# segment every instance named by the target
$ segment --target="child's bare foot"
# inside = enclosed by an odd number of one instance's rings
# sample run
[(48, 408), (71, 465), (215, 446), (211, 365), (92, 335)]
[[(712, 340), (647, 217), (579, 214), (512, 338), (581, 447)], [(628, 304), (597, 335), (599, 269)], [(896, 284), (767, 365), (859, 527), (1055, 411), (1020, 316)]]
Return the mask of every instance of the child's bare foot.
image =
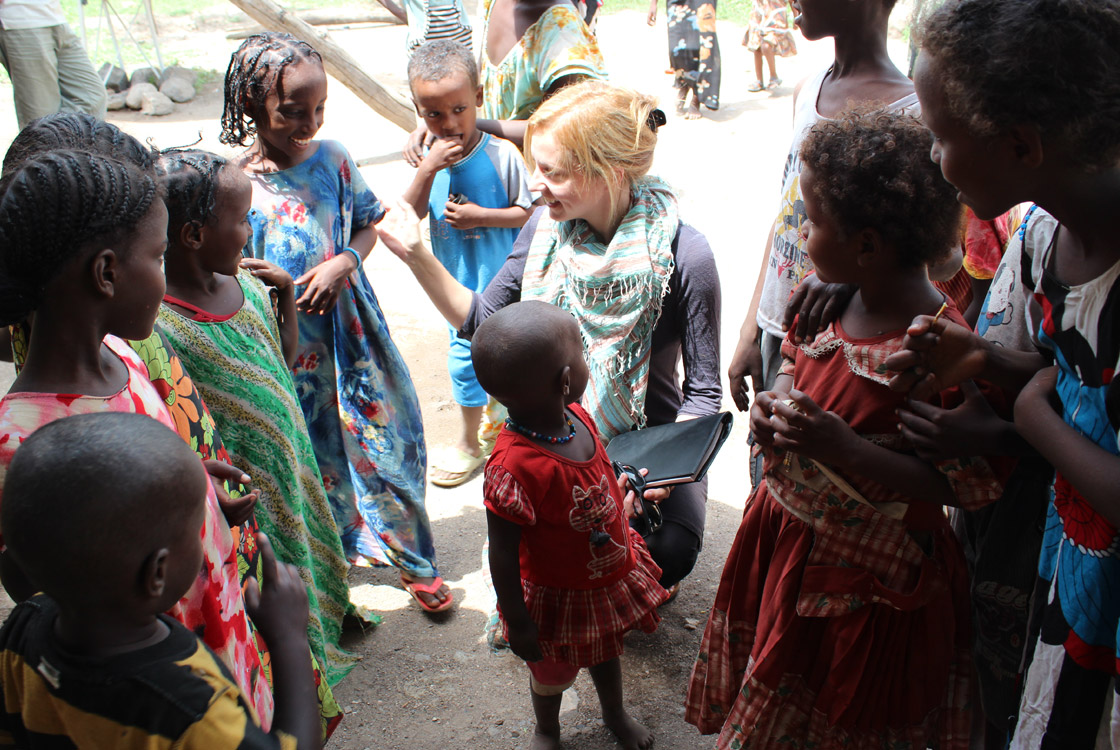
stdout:
[(648, 729), (634, 720), (625, 710), (609, 714), (604, 711), (603, 718), (605, 724), (614, 734), (625, 750), (648, 750), (654, 746), (654, 736)]
[(689, 120), (701, 119), (701, 113), (697, 99), (694, 96), (690, 105), (684, 116), (684, 119)]
[(535, 727), (530, 746), (530, 750), (560, 750), (561, 746), (559, 732), (553, 733), (542, 731), (539, 726)]

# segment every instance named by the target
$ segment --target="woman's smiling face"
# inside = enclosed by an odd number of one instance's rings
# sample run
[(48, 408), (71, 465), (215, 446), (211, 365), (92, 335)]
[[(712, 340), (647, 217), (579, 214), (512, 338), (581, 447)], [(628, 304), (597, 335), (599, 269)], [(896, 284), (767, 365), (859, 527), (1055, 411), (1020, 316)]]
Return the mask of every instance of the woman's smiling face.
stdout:
[(550, 217), (557, 222), (584, 219), (595, 227), (603, 217), (609, 217), (611, 211), (610, 192), (604, 180), (586, 177), (582, 172), (571, 170), (563, 166), (564, 150), (548, 131), (533, 134), (531, 142), (531, 151), (535, 167), (530, 180), (530, 189), (539, 193), (549, 209)]

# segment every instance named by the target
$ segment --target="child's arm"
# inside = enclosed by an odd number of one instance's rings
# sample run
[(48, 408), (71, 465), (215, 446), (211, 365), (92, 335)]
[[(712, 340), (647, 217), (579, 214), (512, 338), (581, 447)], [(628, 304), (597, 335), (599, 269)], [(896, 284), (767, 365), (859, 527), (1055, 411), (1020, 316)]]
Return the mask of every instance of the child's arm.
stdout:
[(543, 658), (537, 638), (538, 628), (530, 617), (524, 601), (519, 562), (519, 549), (522, 527), (487, 510), (487, 521), (489, 541), (489, 560), (492, 578), (502, 617), (507, 625), (510, 648), (519, 657), (526, 661), (538, 661)]
[(532, 210), (518, 206), (512, 206), (505, 208), (486, 208), (470, 202), (458, 204), (448, 201), (445, 207), (444, 218), (451, 227), (458, 229), (469, 229), (479, 227), (490, 227), (521, 228), (528, 220), (532, 214)]
[(759, 338), (762, 333), (757, 321), (757, 317), (774, 235), (772, 227), (766, 241), (762, 265), (761, 263), (753, 294), (749, 304), (747, 313), (739, 333), (739, 338), (728, 371), (729, 385), (732, 397), (739, 411), (747, 411), (750, 407), (747, 379), (749, 377), (757, 399), (762, 385), (762, 376), (763, 364), (759, 344)]
[(283, 733), (295, 738), (298, 750), (318, 750), (321, 746), (321, 732), (317, 702), (317, 689), (312, 668), (306, 631), (309, 614), (307, 592), (295, 566), (278, 562), (266, 535), (259, 533), (255, 536), (261, 552), (263, 585), (259, 588), (255, 579), (249, 581), (244, 595), (246, 611), (260, 631), (270, 651), (275, 702), (275, 714), (271, 734)]
[(779, 401), (771, 402), (773, 445), (851, 473), (871, 479), (912, 499), (941, 505), (956, 506), (958, 501), (946, 476), (925, 460), (893, 451), (861, 438), (835, 413), (824, 411), (806, 394), (795, 389), (788, 392), (797, 409)]
[(1023, 352), (992, 344), (971, 331), (944, 318), (923, 315), (915, 318), (908, 330), (901, 349), (885, 361), (886, 368), (897, 373), (890, 381), (891, 390), (909, 392), (914, 400), (925, 400), (934, 394), (970, 379), (981, 379), (1012, 391), (1018, 391), (1040, 369), (1047, 363), (1039, 352)]
[(952, 458), (987, 455), (1019, 456), (1034, 455), (1034, 451), (1020, 436), (1013, 423), (1000, 417), (993, 409), (978, 387), (971, 381), (965, 381), (961, 386), (964, 401), (950, 410), (927, 403), (908, 400), (906, 406), (898, 410), (900, 432), (920, 457), (928, 461), (937, 461)]
[(427, 215), (431, 189), (438, 172), (459, 160), (463, 154), (463, 146), (457, 140), (437, 139), (432, 144), (423, 160), (419, 164), (413, 180), (402, 196), (402, 200), (410, 204), (420, 220)]
[(294, 281), (295, 286), (307, 286), (304, 292), (296, 301), (296, 307), (310, 314), (325, 315), (333, 310), (346, 279), (360, 267), (361, 263), (368, 256), (376, 242), (377, 235), (373, 225), (367, 225), (352, 232), (348, 248), (353, 250), (359, 255), (357, 259), (343, 248), (332, 257), (317, 265)]
[(1021, 434), (1085, 499), (1092, 507), (1114, 526), (1120, 526), (1120, 497), (1115, 489), (1120, 485), (1120, 458), (1102, 448), (1067, 424), (1055, 408), (1054, 401), (1058, 367), (1049, 367), (1041, 370), (1034, 376), (1020, 394), (1015, 403), (1015, 423)]
[(247, 269), (257, 278), (277, 290), (277, 323), (280, 335), (282, 351), (286, 365), (291, 368), (297, 355), (299, 343), (297, 313), (294, 291), (294, 282), (287, 272), (275, 265), (260, 259), (246, 258), (241, 261), (241, 267)]

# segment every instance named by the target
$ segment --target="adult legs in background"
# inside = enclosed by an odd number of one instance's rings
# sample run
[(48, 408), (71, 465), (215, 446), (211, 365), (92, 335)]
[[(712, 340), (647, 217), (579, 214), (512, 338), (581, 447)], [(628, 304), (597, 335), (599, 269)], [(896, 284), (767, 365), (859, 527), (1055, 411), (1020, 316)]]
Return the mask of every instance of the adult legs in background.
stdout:
[(653, 559), (663, 571), (659, 583), (667, 589), (680, 582), (691, 573), (702, 547), (707, 494), (707, 478), (699, 482), (676, 486), (665, 501), (661, 505), (664, 525), (644, 539)]
[(106, 97), (103, 85), (79, 40), (64, 24), (51, 27), (32, 29), (0, 30), (0, 58), (12, 81), (17, 118), (21, 129), (33, 120), (60, 111), (80, 111), (104, 118), (106, 110)]

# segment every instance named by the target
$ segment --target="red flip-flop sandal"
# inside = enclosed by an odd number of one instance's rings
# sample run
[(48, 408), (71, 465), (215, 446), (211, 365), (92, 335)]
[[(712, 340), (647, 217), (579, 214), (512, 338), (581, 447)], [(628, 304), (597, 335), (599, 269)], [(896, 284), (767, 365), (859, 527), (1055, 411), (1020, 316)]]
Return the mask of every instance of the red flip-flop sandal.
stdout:
[(449, 589), (447, 597), (442, 603), (434, 607), (426, 603), (418, 594), (425, 593), (433, 597), (437, 597), (439, 590), (444, 584), (442, 577), (437, 577), (430, 583), (425, 584), (407, 579), (402, 574), (401, 579), (402, 586), (425, 611), (433, 614), (443, 612), (450, 608), (454, 603), (454, 595)]

